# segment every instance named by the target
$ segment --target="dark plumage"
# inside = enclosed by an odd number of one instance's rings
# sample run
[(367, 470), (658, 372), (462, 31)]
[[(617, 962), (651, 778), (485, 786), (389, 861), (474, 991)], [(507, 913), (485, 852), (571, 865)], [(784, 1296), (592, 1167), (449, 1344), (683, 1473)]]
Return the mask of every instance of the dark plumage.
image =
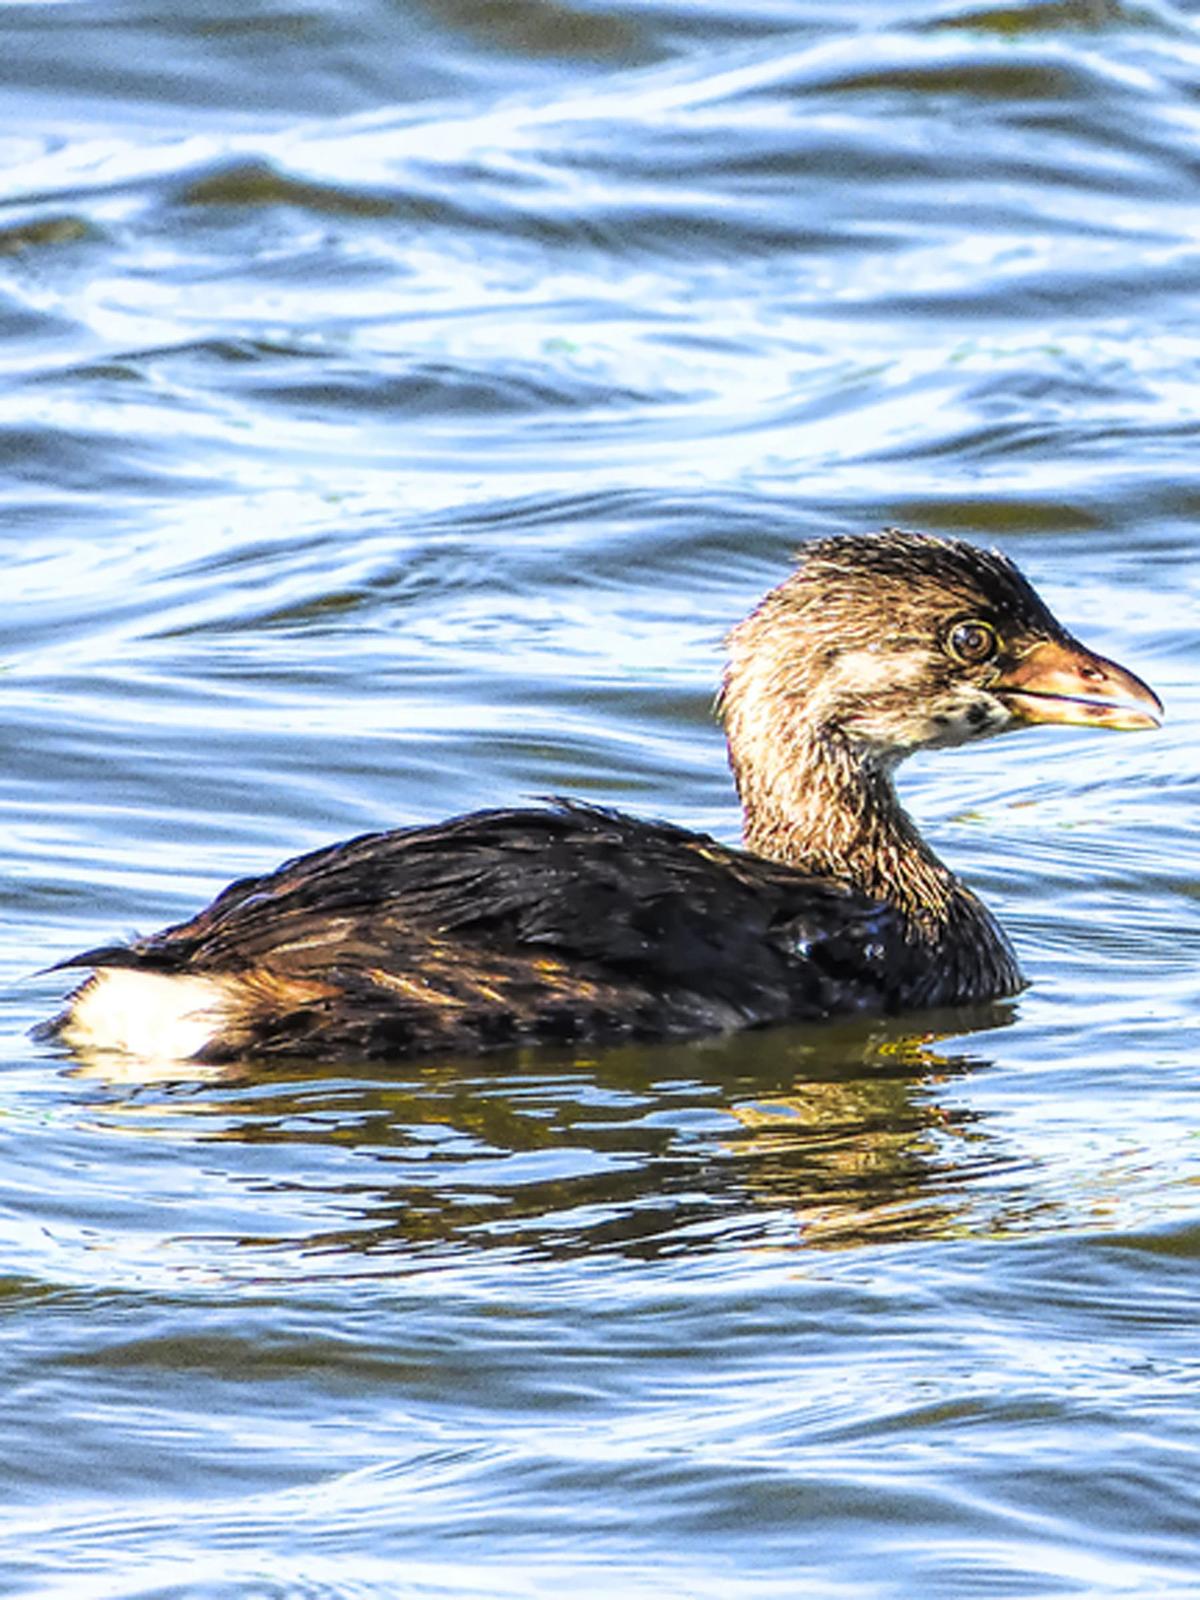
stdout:
[(543, 1042), (665, 1038), (845, 1013), (971, 1002), (1016, 993), (1022, 982), (1012, 951), (985, 908), (930, 851), (896, 801), (890, 773), (915, 748), (962, 743), (1029, 720), (1130, 728), (1154, 725), (1161, 707), (1143, 683), (1076, 644), (1005, 557), (963, 544), (893, 531), (879, 536), (823, 540), (802, 552), (798, 568), (732, 634), (722, 700), (749, 850), (732, 850), (703, 835), (565, 801), (543, 809), (485, 811), (432, 826), (372, 834), (294, 859), (275, 872), (233, 884), (193, 919), (133, 943), (89, 951), (62, 964), (97, 969), (47, 1031), (77, 1045), (219, 1060), (290, 1053), (365, 1058)]

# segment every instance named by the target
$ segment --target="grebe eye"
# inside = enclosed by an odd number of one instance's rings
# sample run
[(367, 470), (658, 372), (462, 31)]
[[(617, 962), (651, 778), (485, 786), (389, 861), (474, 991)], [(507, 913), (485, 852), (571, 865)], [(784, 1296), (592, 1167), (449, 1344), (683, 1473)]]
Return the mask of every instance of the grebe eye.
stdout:
[(988, 660), (996, 651), (998, 643), (995, 631), (989, 624), (975, 619), (957, 624), (950, 634), (948, 643), (951, 654), (964, 664), (977, 664)]

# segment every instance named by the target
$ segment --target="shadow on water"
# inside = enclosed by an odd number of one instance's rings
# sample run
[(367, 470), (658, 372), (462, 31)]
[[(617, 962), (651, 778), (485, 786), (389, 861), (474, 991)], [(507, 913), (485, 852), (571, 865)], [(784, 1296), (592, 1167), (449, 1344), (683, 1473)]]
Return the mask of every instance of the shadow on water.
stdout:
[[(988, 1200), (996, 1181), (1024, 1165), (957, 1090), (965, 1078), (991, 1065), (986, 1055), (960, 1044), (961, 1037), (1008, 1025), (1015, 1009), (1007, 1003), (927, 1016), (919, 1033), (911, 1018), (754, 1032), (690, 1045), (621, 1048), (576, 1055), (544, 1051), (399, 1066), (384, 1079), (378, 1067), (225, 1068), (207, 1082), (105, 1087), (118, 1097), (88, 1111), (108, 1131), (180, 1137), (189, 1122), (198, 1142), (246, 1147), (275, 1196), (304, 1195), (307, 1251), (388, 1256), (418, 1251), (420, 1263), (462, 1251), (499, 1250), (554, 1259), (607, 1251), (643, 1259), (750, 1246), (845, 1246), (1003, 1229), (1002, 1203)], [(83, 1080), (108, 1079), (99, 1058), (72, 1069)], [(273, 1243), (266, 1235), (239, 1242), (259, 1248)], [(336, 1225), (311, 1227), (314, 1210)]]

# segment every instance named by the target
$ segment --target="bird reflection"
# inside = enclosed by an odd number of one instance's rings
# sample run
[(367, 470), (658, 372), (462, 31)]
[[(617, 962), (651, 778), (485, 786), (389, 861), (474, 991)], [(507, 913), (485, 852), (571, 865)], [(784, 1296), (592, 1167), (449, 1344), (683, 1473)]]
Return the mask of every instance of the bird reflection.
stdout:
[(975, 1111), (938, 1096), (938, 1087), (988, 1063), (977, 1055), (947, 1050), (936, 1032), (871, 1040), (861, 1064), (871, 1076), (796, 1078), (788, 1090), (730, 1106), (743, 1132), (733, 1148), (744, 1167), (747, 1185), (760, 1205), (785, 1209), (798, 1238), (827, 1247), (951, 1232), (967, 1222), (976, 1200), (971, 1183), (1011, 1163)]
[[(383, 1076), (378, 1068), (223, 1068), (217, 1078), (136, 1087), (108, 1082), (88, 1119), (109, 1129), (255, 1148), (243, 1169), (262, 1194), (263, 1231), (246, 1245), (268, 1246), (278, 1223), (280, 1247), (295, 1249), (298, 1231), (279, 1214), (302, 1197), (305, 1250), (388, 1257), (393, 1267), (419, 1267), (450, 1254), (494, 1249), (553, 1258), (608, 1251), (647, 1259), (745, 1246), (835, 1248), (988, 1228), (993, 1179), (1021, 1163), (955, 1089), (966, 1076), (991, 1064), (963, 1041), (1012, 1020), (1010, 1002), (923, 1018), (930, 1026), (914, 1033), (910, 1020), (764, 1031), (698, 1044), (616, 1049), (581, 1056), (534, 1051), (486, 1062), (441, 1060)], [(70, 1070), (93, 1080), (104, 1073), (100, 1058)], [(229, 1151), (233, 1180), (243, 1164)], [(279, 1153), (264, 1168), (264, 1146)]]

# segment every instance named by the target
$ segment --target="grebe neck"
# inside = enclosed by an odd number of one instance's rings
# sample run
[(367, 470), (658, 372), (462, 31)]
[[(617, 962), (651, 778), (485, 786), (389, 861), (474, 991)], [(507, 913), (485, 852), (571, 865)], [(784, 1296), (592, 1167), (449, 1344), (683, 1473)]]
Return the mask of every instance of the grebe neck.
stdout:
[(757, 854), (811, 872), (833, 876), (848, 882), (867, 895), (893, 904), (926, 941), (936, 941), (951, 919), (953, 902), (971, 893), (927, 845), (897, 797), (890, 764), (867, 756), (835, 736), (813, 736), (786, 751), (786, 759), (769, 764), (739, 760), (739, 752), (731, 738), (731, 762), (743, 809), (743, 833), (746, 846)]

